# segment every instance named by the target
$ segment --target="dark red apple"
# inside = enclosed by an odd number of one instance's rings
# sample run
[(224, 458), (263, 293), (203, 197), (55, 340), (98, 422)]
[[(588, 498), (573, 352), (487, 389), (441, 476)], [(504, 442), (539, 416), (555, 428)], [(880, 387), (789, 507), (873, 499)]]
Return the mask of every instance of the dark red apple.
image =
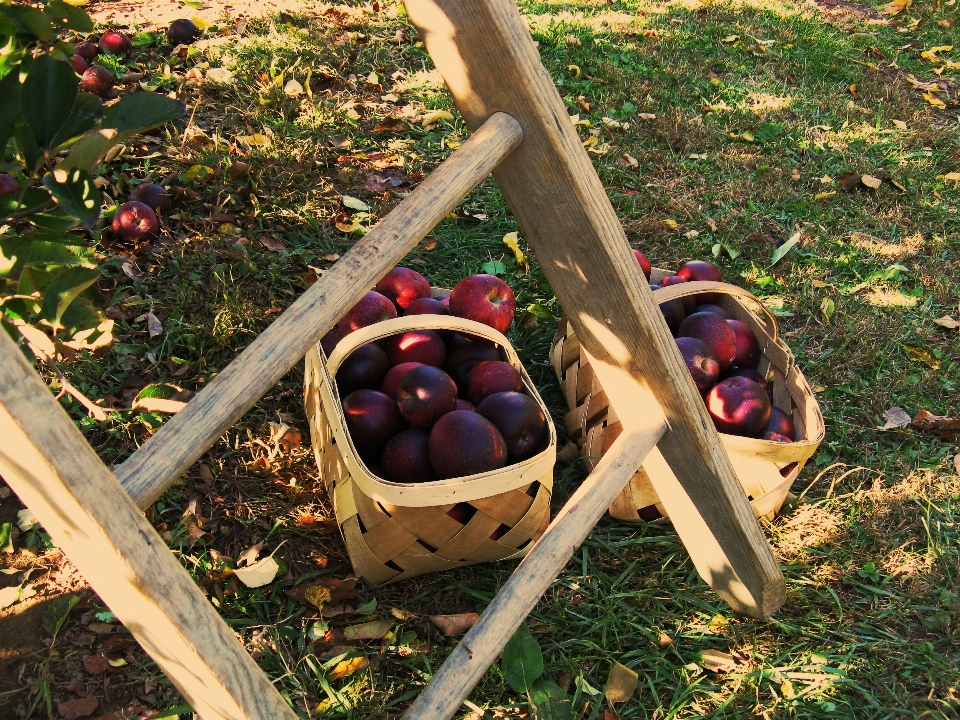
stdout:
[[(723, 276), (719, 268), (715, 265), (707, 261), (697, 260), (692, 260), (683, 264), (677, 271), (677, 276), (687, 281), (707, 281), (722, 282)], [(697, 296), (703, 302), (714, 303), (720, 300), (721, 296), (719, 293), (702, 293)]]
[(83, 72), (79, 85), (81, 91), (93, 93), (102, 97), (109, 95), (114, 85), (115, 80), (113, 74), (106, 68), (95, 65)]
[(770, 417), (771, 403), (764, 389), (757, 383), (743, 377), (732, 377), (718, 383), (710, 391), (706, 398), (706, 406), (718, 431), (730, 434), (746, 436), (754, 436), (762, 430)]
[(435, 315), (449, 315), (449, 307), (439, 300), (431, 298), (417, 298), (410, 303), (406, 308), (403, 316), (432, 314)]
[[(686, 314), (690, 314), (695, 312), (696, 300), (695, 296), (686, 296), (679, 299)], [(677, 276), (669, 276), (662, 279), (660, 283), (661, 286), (666, 287), (686, 282), (687, 281)]]
[(372, 324), (397, 317), (397, 312), (393, 303), (380, 293), (373, 291), (368, 291), (355, 306), (349, 310), (339, 322), (338, 326), (345, 335)]
[(413, 426), (427, 430), (444, 415), (456, 410), (457, 387), (448, 374), (436, 367), (424, 365), (405, 372), (398, 385), (396, 401), (403, 418)]
[(795, 426), (792, 417), (786, 412), (775, 406), (772, 406), (770, 416), (762, 430), (764, 434), (771, 432), (788, 437), (791, 441), (796, 437)]
[(719, 364), (715, 353), (708, 343), (698, 338), (690, 337), (678, 337), (676, 342), (684, 362), (701, 394), (705, 394), (717, 381), (719, 374)]
[(383, 380), (379, 390), (396, 400), (398, 386), (401, 379), (407, 372), (415, 368), (424, 366), (424, 364), (419, 362), (404, 362), (390, 368)]
[(89, 42), (80, 42), (75, 45), (75, 54), (78, 55), (88, 62), (93, 60), (100, 52), (96, 44)]
[(132, 50), (132, 44), (130, 39), (126, 34), (116, 31), (108, 31), (102, 35), (99, 44), (99, 50), (104, 53), (114, 55), (128, 55)]
[(506, 332), (512, 322), (516, 308), (516, 299), (513, 291), (503, 280), (493, 275), (478, 274), (466, 277), (453, 288), (450, 298), (450, 311), (453, 316), (465, 318), (488, 325), (501, 332)]
[(437, 367), (442, 367), (446, 358), (446, 348), (440, 336), (432, 330), (426, 329), (419, 329), (406, 331), (388, 338), (385, 347), (391, 365), (397, 365), (407, 362), (417, 362)]
[(498, 469), (504, 466), (507, 460), (507, 449), (505, 440), (495, 425), (477, 412), (458, 410), (442, 416), (433, 427), (430, 434), (429, 448), (430, 462), (437, 476), (442, 479), (467, 476)]
[(431, 288), (429, 283), (420, 273), (405, 267), (395, 267), (386, 274), (376, 285), (377, 291), (387, 297), (397, 306), (398, 310), (404, 310), (416, 299), (430, 297)]
[(715, 314), (727, 320), (733, 319), (733, 315), (726, 309), (718, 305), (711, 303), (701, 303), (696, 306), (696, 312), (707, 312)]
[(436, 480), (436, 476), (430, 464), (429, 453), (429, 431), (413, 428), (400, 433), (388, 441), (382, 453), (382, 465), (385, 477), (392, 482), (401, 483), (416, 483)]
[(344, 336), (339, 327), (336, 325), (323, 336), (320, 342), (322, 348), (325, 354), (329, 357), (332, 353), (336, 346)]
[(4, 173), (0, 175), (0, 197), (12, 192), (20, 190), (21, 186), (17, 178), (10, 174)]
[(156, 213), (161, 214), (171, 209), (171, 197), (166, 188), (156, 183), (142, 183), (131, 192), (129, 199), (141, 202), (151, 207)]
[(468, 503), (457, 503), (446, 513), (453, 519), (465, 525), (476, 513), (476, 509)]
[[(658, 304), (659, 308), (671, 332), (675, 335), (680, 325), (686, 316), (683, 305), (680, 299), (673, 299)], [(657, 285), (650, 285), (651, 290), (655, 292), (663, 288), (663, 286)]]
[(549, 438), (549, 431), (545, 415), (536, 401), (521, 392), (501, 392), (489, 396), (477, 405), (477, 412), (492, 422), (500, 432), (506, 443), (509, 463), (514, 463), (530, 458), (546, 448)]
[(430, 297), (443, 303), (444, 305), (449, 307), (449, 301), (451, 293), (451, 290), (446, 288), (440, 288), (432, 287)]
[(342, 405), (348, 431), (358, 453), (365, 462), (379, 462), (384, 447), (389, 440), (405, 428), (405, 424), (395, 401), (379, 391), (367, 389), (355, 390), (344, 398)]
[(652, 268), (652, 264), (645, 254), (634, 248), (632, 251), (640, 266), (645, 277), (649, 282)]
[(736, 333), (726, 320), (712, 313), (694, 313), (686, 318), (680, 325), (678, 332), (678, 337), (695, 337), (705, 341), (710, 344), (716, 354), (721, 370), (725, 370), (732, 365), (737, 352), (736, 341)]
[(390, 368), (386, 353), (376, 343), (368, 343), (355, 348), (337, 369), (336, 380), (337, 386), (340, 396), (344, 397), (359, 389), (380, 389), (385, 376)]
[(468, 373), (467, 396), (472, 403), (477, 404), (481, 403), (483, 399), (492, 394), (510, 391), (521, 392), (523, 388), (521, 373), (509, 363), (497, 360), (480, 362)]
[(175, 46), (181, 44), (190, 44), (196, 41), (202, 34), (200, 29), (192, 20), (186, 19), (178, 19), (171, 23), (166, 34), (171, 44)]
[(761, 353), (759, 343), (754, 333), (747, 324), (735, 319), (730, 319), (726, 321), (733, 329), (736, 337), (736, 354), (734, 360), (734, 364), (740, 367), (750, 367), (755, 366), (759, 359)]
[(501, 354), (494, 343), (481, 339), (454, 346), (455, 337), (451, 342), (452, 347), (443, 368), (455, 381), (462, 396), (466, 395), (468, 390), (468, 379), (470, 371), (478, 364), (483, 361), (502, 360)]
[(776, 432), (771, 431), (767, 431), (762, 435), (762, 439), (769, 441), (775, 442), (786, 443), (791, 443), (794, 441), (786, 436)]
[(770, 386), (768, 380), (754, 368), (745, 368), (732, 366), (721, 373), (719, 380), (724, 380), (730, 377), (743, 377), (754, 381), (761, 385), (770, 395)]
[(472, 403), (466, 400), (458, 398), (456, 401), (456, 410), (461, 411), (465, 411), (476, 412), (476, 406)]
[(70, 59), (70, 63), (76, 74), (81, 75), (89, 68), (87, 61), (82, 56), (75, 54)]
[(121, 204), (115, 213), (112, 226), (114, 233), (123, 240), (135, 243), (153, 239), (157, 236), (159, 229), (157, 217), (152, 208), (142, 202), (133, 201)]

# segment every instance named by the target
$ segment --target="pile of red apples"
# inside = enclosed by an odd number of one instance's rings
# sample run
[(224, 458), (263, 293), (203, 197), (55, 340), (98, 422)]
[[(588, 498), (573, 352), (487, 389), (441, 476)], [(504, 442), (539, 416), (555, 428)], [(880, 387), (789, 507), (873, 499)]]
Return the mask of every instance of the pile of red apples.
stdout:
[[(718, 304), (720, 293), (705, 292), (658, 304), (675, 339), (683, 360), (704, 400), (708, 411), (718, 431), (723, 433), (788, 443), (796, 441), (794, 422), (789, 414), (771, 404), (772, 388), (768, 379), (758, 369), (761, 352), (760, 343), (751, 328)], [(689, 281), (723, 282), (722, 272), (713, 263), (694, 259), (682, 265), (674, 276), (664, 278), (659, 285), (650, 286), (655, 293), (665, 287)], [(634, 249), (634, 253), (648, 281), (651, 273), (651, 263), (643, 253)]]
[[(549, 441), (548, 422), (538, 402), (526, 392), (519, 370), (505, 360), (498, 345), (482, 337), (452, 330), (411, 329), (357, 347), (346, 357), (336, 372), (336, 383), (348, 431), (359, 456), (374, 475), (398, 483), (417, 483), (468, 476), (498, 469), (530, 458), (546, 449)], [(505, 333), (515, 315), (516, 301), (512, 289), (497, 276), (481, 274), (463, 278), (451, 291), (432, 288), (422, 274), (408, 268), (396, 267), (356, 304), (320, 342), (328, 355), (342, 338), (361, 328), (400, 316), (449, 315), (479, 322)]]

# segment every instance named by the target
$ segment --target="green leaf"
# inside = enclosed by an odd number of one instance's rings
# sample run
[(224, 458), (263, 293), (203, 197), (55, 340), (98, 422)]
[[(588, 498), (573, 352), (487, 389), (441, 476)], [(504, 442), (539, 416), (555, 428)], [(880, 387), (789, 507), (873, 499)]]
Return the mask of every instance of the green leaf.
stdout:
[(533, 684), (544, 672), (543, 657), (539, 646), (526, 624), (522, 624), (507, 643), (502, 654), (501, 665), (504, 676), (510, 686), (518, 693), (530, 690)]
[(18, 149), (25, 162), (27, 169), (29, 175), (37, 170), (44, 158), (43, 153), (38, 144), (31, 130), (26, 124), (18, 123), (15, 127), (14, 138)]
[(795, 233), (792, 237), (774, 250), (771, 263), (771, 267), (777, 263), (790, 252), (794, 249), (801, 239), (801, 233)]
[(55, 277), (43, 290), (43, 298), (41, 310), (41, 317), (54, 325), (59, 325), (62, 317), (68, 307), (83, 291), (97, 280), (100, 274), (97, 269), (74, 267), (66, 270)]
[(556, 684), (540, 677), (533, 685), (528, 694), (528, 698), (533, 708), (536, 720), (572, 720), (572, 705), (570, 697)]
[(363, 212), (368, 211), (372, 208), (369, 205), (354, 197), (346, 195), (342, 195), (341, 198), (342, 203), (345, 207)]
[(44, 13), (38, 10), (31, 9), (25, 12), (20, 19), (21, 25), (40, 40), (49, 41), (54, 39), (55, 35), (51, 21)]
[(776, 122), (771, 122), (763, 125), (758, 128), (755, 133), (755, 136), (766, 142), (771, 142), (775, 140), (783, 134), (784, 128)]
[(52, 146), (57, 147), (91, 129), (102, 109), (103, 103), (97, 96), (89, 93), (79, 93), (72, 109), (71, 114), (52, 141)]
[(46, 265), (91, 267), (96, 267), (91, 248), (54, 242), (42, 242), (32, 241), (30, 245), (25, 262), (32, 265)]
[(481, 269), (482, 269), (484, 273), (492, 275), (503, 275), (506, 271), (506, 266), (500, 261), (489, 261), (483, 264)]
[(11, 535), (12, 535), (12, 522), (6, 522), (1, 524), (0, 525), (0, 552), (10, 553), (14, 552), (14, 548)]
[(35, 213), (29, 217), (30, 221), (38, 227), (48, 230), (60, 233), (64, 233), (77, 227), (81, 223), (77, 218), (62, 212), (62, 209), (53, 213)]
[(933, 350), (923, 345), (911, 343), (903, 343), (904, 352), (911, 361), (923, 363), (935, 370), (941, 368), (941, 362)]
[(121, 135), (133, 134), (162, 124), (185, 114), (185, 107), (183, 103), (159, 94), (148, 92), (138, 92), (123, 97), (119, 102), (108, 110), (104, 119), (103, 127), (116, 129)]
[[(93, 329), (100, 325), (103, 320), (103, 313), (89, 300), (82, 296), (77, 298), (68, 306), (61, 319), (61, 324), (65, 327), (77, 331)], [(86, 342), (90, 342), (95, 338), (91, 337), (86, 338)]]
[(37, 144), (43, 148), (50, 148), (57, 133), (69, 118), (78, 94), (78, 86), (75, 74), (71, 66), (66, 62), (57, 60), (48, 55), (41, 55), (33, 60), (26, 78), (21, 88), (20, 99), (23, 118), (33, 132)]
[(164, 399), (173, 399), (181, 390), (171, 385), (165, 384), (151, 384), (143, 388), (137, 395), (134, 402), (147, 398)]
[(61, 0), (51, 0), (47, 5), (47, 13), (52, 15), (59, 21), (61, 26), (83, 33), (88, 33), (93, 31), (94, 27), (92, 20), (80, 7), (74, 7)]
[(136, 34), (131, 40), (132, 47), (141, 48), (151, 47), (156, 43), (159, 35), (151, 33), (145, 32)]
[(72, 145), (66, 158), (60, 161), (57, 166), (57, 170), (67, 171), (78, 169), (93, 171), (109, 150), (120, 142), (122, 138), (116, 130), (111, 128), (104, 129), (100, 128), (85, 135)]
[(87, 170), (76, 169), (65, 172), (58, 170), (53, 174), (46, 175), (43, 179), (44, 185), (60, 204), (64, 211), (78, 218), (82, 224), (89, 228), (93, 225), (100, 216), (101, 206), (101, 198)]
[(80, 599), (80, 595), (68, 595), (58, 597), (49, 604), (45, 611), (41, 621), (42, 626), (51, 636), (55, 637), (69, 616), (70, 611), (76, 606)]
[(20, 115), (19, 73), (15, 72), (9, 72), (0, 81), (0, 98), (4, 98), (0, 105), (0, 159), (2, 157), (9, 141), (14, 135), (16, 122)]
[(11, 236), (7, 237), (0, 237), (0, 277), (4, 277), (24, 265), (29, 254), (30, 248), (30, 244), (29, 240), (20, 236)]
[(28, 209), (52, 202), (48, 192), (40, 188), (28, 188), (24, 194), (22, 205), (19, 201), (19, 193), (9, 193), (0, 198), (0, 218), (5, 218), (24, 209)]

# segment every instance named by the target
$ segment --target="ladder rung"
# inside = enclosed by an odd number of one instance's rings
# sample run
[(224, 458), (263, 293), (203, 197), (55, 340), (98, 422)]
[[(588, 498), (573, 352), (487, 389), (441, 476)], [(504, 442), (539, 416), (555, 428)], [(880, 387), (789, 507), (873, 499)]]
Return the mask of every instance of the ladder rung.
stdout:
[(492, 115), (474, 134), (320, 278), (183, 408), (160, 428), (145, 444), (113, 471), (138, 507), (146, 509), (263, 395), (395, 264), (408, 252), (506, 157), (523, 140), (519, 122), (504, 112)]
[(642, 427), (623, 432), (550, 524), (542, 536), (504, 585), (473, 627), (464, 637), (405, 714), (403, 719), (426, 718), (444, 720), (452, 717), (542, 595), (558, 575), (613, 501), (667, 430), (663, 415), (653, 415)]

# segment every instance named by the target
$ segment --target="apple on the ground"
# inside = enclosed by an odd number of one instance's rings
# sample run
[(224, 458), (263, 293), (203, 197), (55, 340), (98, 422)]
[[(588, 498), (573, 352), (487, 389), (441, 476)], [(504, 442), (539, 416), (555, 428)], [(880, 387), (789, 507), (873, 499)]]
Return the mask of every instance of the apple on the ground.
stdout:
[(132, 44), (130, 38), (124, 33), (116, 31), (108, 31), (101, 36), (99, 44), (99, 50), (104, 53), (114, 55), (128, 55), (132, 50)]
[(156, 213), (161, 214), (168, 211), (171, 207), (171, 197), (166, 188), (156, 183), (142, 183), (135, 188), (130, 194), (129, 199), (141, 202), (152, 208)]
[(89, 68), (87, 61), (81, 56), (75, 53), (70, 59), (70, 63), (76, 74), (81, 75)]
[(113, 75), (108, 69), (98, 65), (94, 65), (85, 70), (82, 75), (79, 84), (79, 90), (92, 93), (102, 97), (108, 96), (114, 85), (115, 80)]
[(159, 228), (157, 217), (152, 208), (142, 202), (131, 201), (121, 205), (115, 212), (112, 225), (114, 233), (123, 240), (134, 243), (154, 239), (157, 235)]
[(74, 50), (76, 55), (78, 55), (88, 62), (93, 60), (100, 52), (96, 44), (89, 42), (80, 42), (75, 45)]
[(181, 44), (190, 44), (196, 41), (200, 37), (202, 33), (200, 29), (192, 20), (186, 19), (179, 19), (172, 22), (167, 31), (167, 37), (171, 44), (175, 46)]

